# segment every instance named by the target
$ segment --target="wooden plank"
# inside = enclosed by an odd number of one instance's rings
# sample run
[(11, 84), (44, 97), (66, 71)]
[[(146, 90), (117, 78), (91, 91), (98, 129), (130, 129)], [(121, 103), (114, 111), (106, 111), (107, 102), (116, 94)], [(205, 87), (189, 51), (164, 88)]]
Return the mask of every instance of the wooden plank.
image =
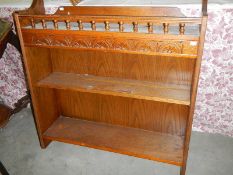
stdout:
[(123, 16), (140, 17), (138, 16), (151, 17), (158, 16), (161, 18), (162, 16), (169, 17), (167, 16), (174, 17), (185, 17), (179, 8), (171, 7), (151, 7), (145, 6), (141, 7), (137, 6), (117, 6), (90, 6), (65, 6), (63, 7), (58, 9), (58, 11), (54, 14), (61, 15), (65, 15), (69, 14), (73, 16), (77, 15), (82, 16), (80, 15), (84, 15), (107, 16), (105, 15), (113, 16)]
[(190, 105), (190, 90), (182, 86), (172, 86), (160, 84), (160, 85), (152, 82), (133, 80), (118, 78), (104, 77), (96, 76), (85, 74), (84, 75), (80, 74), (68, 73), (54, 72), (44, 79), (43, 79), (37, 84), (39, 87), (43, 87), (68, 90), (73, 90), (81, 92), (97, 93), (99, 94), (126, 97), (156, 101), (186, 105)]
[(68, 118), (66, 117), (59, 117), (53, 124), (43, 135), (44, 138), (68, 143), (74, 144), (115, 152), (129, 155), (142, 158), (163, 162), (180, 166), (182, 165), (183, 145), (183, 139), (182, 137), (154, 132), (138, 129), (120, 126), (101, 123), (84, 120)]

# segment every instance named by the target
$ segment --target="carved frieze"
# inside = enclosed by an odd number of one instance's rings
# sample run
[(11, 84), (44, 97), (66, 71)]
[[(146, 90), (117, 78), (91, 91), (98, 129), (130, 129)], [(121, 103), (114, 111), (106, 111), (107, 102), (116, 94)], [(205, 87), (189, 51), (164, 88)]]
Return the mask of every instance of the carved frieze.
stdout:
[[(46, 34), (48, 35), (43, 34), (43, 36), (39, 35), (28, 35), (25, 37), (25, 45), (29, 45), (49, 47), (59, 47), (76, 48), (104, 50), (123, 51), (135, 52), (144, 53), (151, 53), (172, 54), (170, 53), (179, 54), (196, 54), (196, 50), (197, 46), (190, 46), (189, 41), (163, 40), (165, 41), (150, 39), (136, 39), (138, 38), (133, 39), (112, 37), (113, 38), (106, 37), (84, 36), (68, 36), (53, 34)], [(189, 52), (192, 51), (192, 53)]]

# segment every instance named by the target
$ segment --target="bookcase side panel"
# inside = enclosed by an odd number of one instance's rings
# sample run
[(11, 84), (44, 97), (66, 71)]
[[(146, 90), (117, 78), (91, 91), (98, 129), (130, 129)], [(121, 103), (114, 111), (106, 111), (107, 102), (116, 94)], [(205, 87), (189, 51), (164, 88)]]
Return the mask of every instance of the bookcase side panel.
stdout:
[[(51, 89), (41, 88), (36, 87), (36, 83), (41, 79), (49, 75), (52, 71), (52, 69), (50, 57), (50, 51), (49, 49), (41, 48), (25, 47), (25, 60), (26, 67), (28, 74), (28, 79), (30, 79), (29, 83), (30, 85), (30, 91), (32, 99), (32, 102), (37, 129), (39, 135), (42, 135), (51, 125), (58, 117), (59, 115), (59, 111), (57, 103), (55, 91)], [(42, 147), (43, 147), (47, 146), (42, 143)]]

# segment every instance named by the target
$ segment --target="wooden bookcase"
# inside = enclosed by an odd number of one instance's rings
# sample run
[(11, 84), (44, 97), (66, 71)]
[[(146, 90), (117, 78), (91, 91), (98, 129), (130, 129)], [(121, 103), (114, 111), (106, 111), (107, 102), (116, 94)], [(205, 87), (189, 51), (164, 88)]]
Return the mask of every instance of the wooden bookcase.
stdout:
[(33, 2), (31, 8), (14, 14), (16, 24), (23, 52), (25, 68), (31, 95), (35, 119), (41, 147), (45, 148), (52, 140), (75, 144), (124, 154), (176, 165), (181, 167), (181, 175), (185, 174), (195, 102), (207, 20), (207, 1), (203, 1), (203, 16), (195, 18), (187, 18), (176, 8), (156, 7), (60, 7), (54, 15), (45, 14), (44, 10), (43, 1), (38, 0)]

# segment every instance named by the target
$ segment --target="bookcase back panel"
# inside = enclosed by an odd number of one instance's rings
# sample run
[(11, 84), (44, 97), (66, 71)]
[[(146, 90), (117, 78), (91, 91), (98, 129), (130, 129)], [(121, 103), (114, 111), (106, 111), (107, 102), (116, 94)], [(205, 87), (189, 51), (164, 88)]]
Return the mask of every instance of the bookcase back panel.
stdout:
[(100, 76), (115, 77), (130, 79), (135, 79), (140, 80), (153, 81), (157, 83), (161, 83), (181, 85), (185, 85), (189, 88), (192, 80), (192, 76), (195, 63), (195, 59), (179, 58), (175, 58), (162, 56), (142, 55), (133, 54), (117, 53), (106, 52), (100, 51), (80, 51), (69, 49), (51, 49), (51, 59), (54, 72), (64, 72), (84, 74), (88, 74)]
[(185, 128), (188, 115), (188, 106), (173, 104), (157, 102), (128, 98), (112, 96), (89, 93), (85, 93), (69, 91), (65, 90), (56, 90), (57, 98), (59, 102), (60, 106), (61, 115), (76, 118), (100, 122), (138, 128), (159, 132), (166, 133), (183, 136), (185, 132)]
[(39, 49), (35, 47), (25, 47), (25, 53), (26, 55), (24, 59), (25, 59), (25, 64), (27, 64), (27, 69), (29, 81), (34, 85), (40, 80), (44, 78), (50, 74), (51, 72), (52, 74), (52, 63), (50, 57), (50, 49), (46, 48), (39, 48)]

